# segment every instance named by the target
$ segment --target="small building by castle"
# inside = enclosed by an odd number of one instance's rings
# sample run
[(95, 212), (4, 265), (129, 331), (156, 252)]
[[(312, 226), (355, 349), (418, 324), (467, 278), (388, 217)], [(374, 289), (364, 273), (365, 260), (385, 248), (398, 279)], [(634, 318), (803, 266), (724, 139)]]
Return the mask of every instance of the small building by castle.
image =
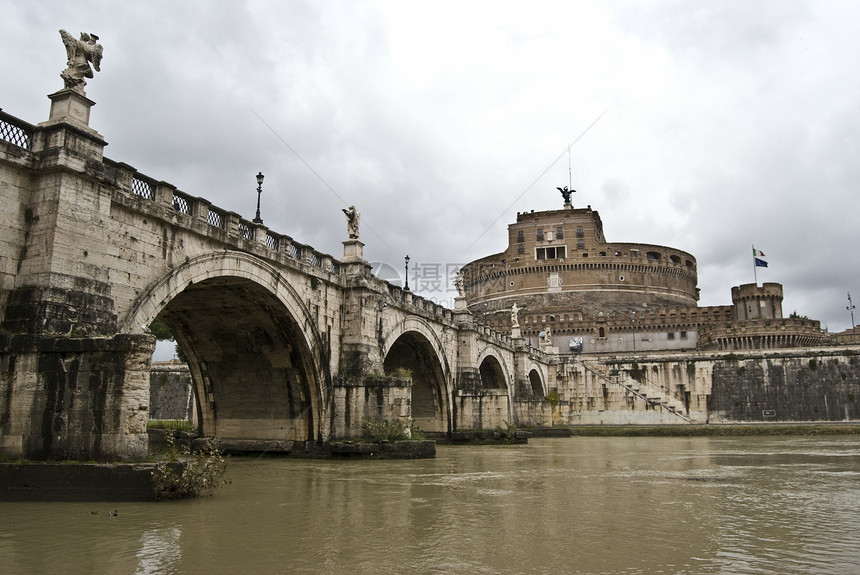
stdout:
[(826, 338), (819, 321), (782, 316), (783, 289), (781, 283), (749, 284), (732, 287), (732, 305), (698, 307), (697, 260), (690, 254), (677, 248), (648, 244), (606, 242), (600, 215), (592, 207), (574, 208), (568, 201), (561, 210), (517, 213), (517, 221), (508, 226), (508, 245), (505, 251), (476, 260), (463, 267), (464, 286), (468, 307), (478, 322), (501, 332), (511, 332), (512, 308), (516, 303), (521, 334), (529, 343), (556, 346), (561, 353), (599, 353), (674, 350), (729, 350), (787, 348), (821, 345)]

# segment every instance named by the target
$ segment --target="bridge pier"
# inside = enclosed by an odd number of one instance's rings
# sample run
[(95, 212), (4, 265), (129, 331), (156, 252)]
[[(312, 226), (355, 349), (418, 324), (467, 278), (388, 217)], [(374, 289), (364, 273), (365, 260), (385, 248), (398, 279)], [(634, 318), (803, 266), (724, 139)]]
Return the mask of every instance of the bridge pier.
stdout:
[(1, 260), (10, 262), (4, 268), (17, 270), (13, 277), (4, 276), (0, 298), (0, 450), (2, 456), (44, 459), (143, 459), (148, 455), (146, 427), (149, 392), (149, 369), (156, 338), (147, 334), (118, 334), (112, 279), (104, 254), (107, 243), (103, 221), (110, 218), (111, 188), (116, 187), (122, 171), (103, 162), (104, 139), (87, 124), (93, 102), (67, 89), (49, 96), (53, 102), (49, 121), (32, 127), (31, 156), (3, 156), (24, 175), (4, 181), (4, 237)]
[(9, 458), (95, 460), (142, 460), (148, 456), (147, 423), (149, 393), (150, 361), (155, 345), (155, 336), (118, 334), (112, 337), (76, 338), (62, 336), (0, 335), (0, 453)]

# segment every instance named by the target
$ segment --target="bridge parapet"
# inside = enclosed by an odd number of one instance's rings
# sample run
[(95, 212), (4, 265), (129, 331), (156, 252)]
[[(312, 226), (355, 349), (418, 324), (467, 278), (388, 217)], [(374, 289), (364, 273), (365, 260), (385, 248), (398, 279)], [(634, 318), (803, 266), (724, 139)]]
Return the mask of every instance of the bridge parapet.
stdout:
[(418, 312), (420, 315), (453, 325), (454, 323), (454, 314), (452, 310), (419, 295), (384, 280), (378, 280), (384, 285), (384, 289), (395, 304), (407, 310)]
[(33, 137), (36, 127), (28, 123), (5, 112), (0, 109), (0, 139), (10, 143), (18, 147), (28, 151), (32, 150)]
[(117, 173), (115, 181), (117, 188), (113, 194), (113, 200), (131, 209), (146, 212), (166, 220), (182, 220), (187, 218), (191, 230), (215, 240), (286, 265), (301, 265), (328, 275), (342, 276), (342, 267), (339, 260), (306, 244), (298, 242), (288, 235), (277, 233), (265, 226), (248, 220), (236, 213), (217, 207), (205, 198), (190, 195), (165, 182), (156, 180), (137, 171), (131, 166), (105, 159), (105, 164), (113, 167)]

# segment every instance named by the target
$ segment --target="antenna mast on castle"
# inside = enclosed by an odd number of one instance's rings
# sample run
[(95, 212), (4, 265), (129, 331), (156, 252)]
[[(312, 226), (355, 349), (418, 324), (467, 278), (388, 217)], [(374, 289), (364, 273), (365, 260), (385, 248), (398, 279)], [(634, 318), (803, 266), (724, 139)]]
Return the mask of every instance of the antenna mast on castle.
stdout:
[(569, 171), (569, 185), (568, 189), (572, 189), (572, 171), (571, 152), (571, 147), (568, 147), (568, 151)]

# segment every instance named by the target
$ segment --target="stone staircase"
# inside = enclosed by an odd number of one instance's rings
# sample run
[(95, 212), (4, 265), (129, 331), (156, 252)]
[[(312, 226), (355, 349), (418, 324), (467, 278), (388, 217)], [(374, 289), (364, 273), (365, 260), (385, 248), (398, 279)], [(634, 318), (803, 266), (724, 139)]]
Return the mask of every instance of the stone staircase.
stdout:
[(695, 423), (687, 415), (685, 406), (682, 401), (660, 386), (648, 383), (646, 377), (644, 383), (638, 381), (627, 374), (616, 371), (606, 375), (590, 367), (583, 362), (579, 362), (582, 367), (599, 379), (613, 385), (619, 386), (625, 389), (629, 396), (638, 397), (653, 406), (659, 406), (687, 423)]
[(628, 376), (627, 383), (619, 381), (613, 383), (627, 389), (629, 394), (642, 398), (649, 404), (653, 406), (661, 406), (688, 423), (694, 423), (686, 414), (686, 408), (682, 401), (656, 386), (646, 383), (641, 383)]

